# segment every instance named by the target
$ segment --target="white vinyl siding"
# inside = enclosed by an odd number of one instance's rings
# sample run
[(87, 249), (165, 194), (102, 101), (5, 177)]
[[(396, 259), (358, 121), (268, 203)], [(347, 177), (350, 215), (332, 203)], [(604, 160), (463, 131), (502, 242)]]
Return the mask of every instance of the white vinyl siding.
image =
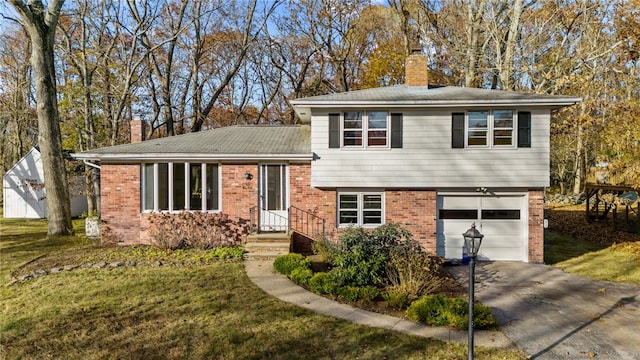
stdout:
[(317, 158), (312, 164), (312, 187), (395, 187), (443, 188), (468, 187), (504, 187), (539, 188), (549, 186), (549, 108), (517, 108), (516, 111), (531, 111), (531, 148), (508, 147), (451, 149), (451, 113), (467, 111), (460, 108), (441, 109), (389, 109), (390, 113), (403, 112), (403, 147), (381, 151), (343, 148), (331, 149), (327, 146), (328, 114), (338, 112), (337, 108), (313, 114), (311, 141), (312, 150)]

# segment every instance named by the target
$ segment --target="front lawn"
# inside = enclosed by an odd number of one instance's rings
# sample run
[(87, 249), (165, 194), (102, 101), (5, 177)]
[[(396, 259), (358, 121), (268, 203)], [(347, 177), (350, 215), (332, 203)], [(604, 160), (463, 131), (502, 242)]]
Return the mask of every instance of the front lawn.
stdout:
[(549, 210), (551, 228), (545, 232), (545, 263), (552, 265), (570, 273), (598, 279), (618, 282), (640, 286), (640, 234), (636, 234), (613, 229), (611, 220), (587, 223), (585, 215), (584, 205), (578, 206), (563, 206)]
[[(101, 248), (92, 246), (89, 240), (78, 237), (47, 239), (44, 221), (3, 221), (0, 248), (2, 264), (0, 295), (0, 358), (130, 359), (306, 359), (310, 358), (325, 359), (463, 359), (467, 357), (465, 344), (452, 344), (354, 324), (314, 313), (280, 301), (264, 293), (247, 278), (241, 261), (217, 260), (202, 255), (202, 250), (157, 253), (137, 248)], [(65, 271), (9, 284), (11, 272), (19, 268), (18, 273), (69, 261), (110, 261), (126, 257), (126, 261), (148, 264), (144, 266), (92, 268)], [(523, 359), (524, 355), (518, 351), (475, 347), (478, 359)], [(161, 256), (165, 265), (150, 266), (149, 259)]]

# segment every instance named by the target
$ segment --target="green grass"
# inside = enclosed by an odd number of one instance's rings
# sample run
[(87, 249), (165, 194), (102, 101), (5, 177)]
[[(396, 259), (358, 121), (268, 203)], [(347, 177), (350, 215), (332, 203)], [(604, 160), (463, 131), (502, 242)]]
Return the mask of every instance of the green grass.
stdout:
[(84, 226), (84, 219), (73, 219), (74, 232), (80, 236), (61, 236), (47, 237), (47, 225), (46, 220), (34, 219), (6, 219), (1, 216), (2, 212), (2, 208), (0, 206), (0, 252), (1, 256), (0, 267), (0, 283), (4, 284), (10, 281), (10, 272), (17, 267), (25, 264), (39, 257), (55, 251), (60, 251), (68, 249), (91, 248), (91, 241), (81, 236), (85, 233)]
[(592, 278), (617, 282), (640, 286), (640, 257), (636, 254), (615, 250), (611, 247), (605, 248), (585, 240), (577, 240), (550, 230), (545, 235), (545, 263), (552, 265), (567, 272)]
[(640, 256), (624, 252), (616, 251), (610, 248), (592, 252), (557, 263), (555, 266), (567, 272), (598, 279), (624, 283), (632, 285), (640, 286)]
[[(202, 259), (203, 251), (167, 252), (146, 248), (101, 248), (80, 237), (46, 238), (46, 224), (42, 221), (3, 221), (1, 226), (0, 253), (2, 265), (2, 282), (0, 288), (0, 358), (131, 359), (367, 359), (466, 359), (466, 344), (448, 343), (355, 324), (310, 312), (271, 297), (255, 286), (246, 276), (241, 261), (196, 261), (191, 265), (77, 269), (9, 284), (10, 271), (73, 261), (125, 258), (144, 262), (158, 258), (168, 261)], [(525, 355), (515, 350), (476, 348), (477, 359), (523, 359)], [(22, 266), (37, 257), (35, 262)]]
[(602, 249), (604, 247), (596, 245), (591, 242), (583, 240), (577, 240), (554, 231), (545, 231), (545, 237), (544, 260), (546, 264), (552, 265), (595, 251)]

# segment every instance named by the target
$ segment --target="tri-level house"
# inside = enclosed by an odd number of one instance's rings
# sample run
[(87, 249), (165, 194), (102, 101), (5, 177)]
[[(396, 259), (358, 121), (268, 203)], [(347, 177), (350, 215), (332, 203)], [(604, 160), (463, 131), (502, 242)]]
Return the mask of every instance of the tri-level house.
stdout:
[[(485, 236), (479, 259), (543, 262), (543, 194), (550, 181), (550, 119), (552, 110), (579, 102), (581, 98), (470, 88), (432, 85), (428, 84), (427, 57), (413, 53), (406, 61), (406, 84), (297, 99), (291, 102), (303, 124), (295, 126), (234, 126), (141, 142), (141, 122), (132, 122), (132, 143), (83, 152), (75, 155), (79, 159), (99, 162), (101, 167), (102, 221), (125, 243), (147, 242), (148, 214), (153, 212), (204, 211), (219, 212), (255, 223), (254, 231), (297, 231), (307, 236), (314, 236), (321, 222), (325, 234), (337, 234), (348, 226), (374, 227), (391, 222), (402, 223), (427, 250), (449, 259), (461, 259), (463, 243), (462, 233), (474, 223)], [(302, 225), (313, 225), (309, 232)]]

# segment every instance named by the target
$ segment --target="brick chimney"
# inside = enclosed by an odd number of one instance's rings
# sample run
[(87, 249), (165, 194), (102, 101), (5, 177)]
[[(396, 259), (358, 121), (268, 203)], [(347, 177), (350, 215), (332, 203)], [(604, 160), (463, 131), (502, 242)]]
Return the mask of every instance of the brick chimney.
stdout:
[(133, 118), (130, 122), (130, 142), (135, 143), (143, 141), (145, 136), (145, 123), (141, 118), (139, 114), (133, 114)]
[(405, 81), (406, 85), (411, 86), (428, 86), (428, 56), (421, 53), (421, 48), (413, 48), (411, 54), (406, 58), (405, 69)]

